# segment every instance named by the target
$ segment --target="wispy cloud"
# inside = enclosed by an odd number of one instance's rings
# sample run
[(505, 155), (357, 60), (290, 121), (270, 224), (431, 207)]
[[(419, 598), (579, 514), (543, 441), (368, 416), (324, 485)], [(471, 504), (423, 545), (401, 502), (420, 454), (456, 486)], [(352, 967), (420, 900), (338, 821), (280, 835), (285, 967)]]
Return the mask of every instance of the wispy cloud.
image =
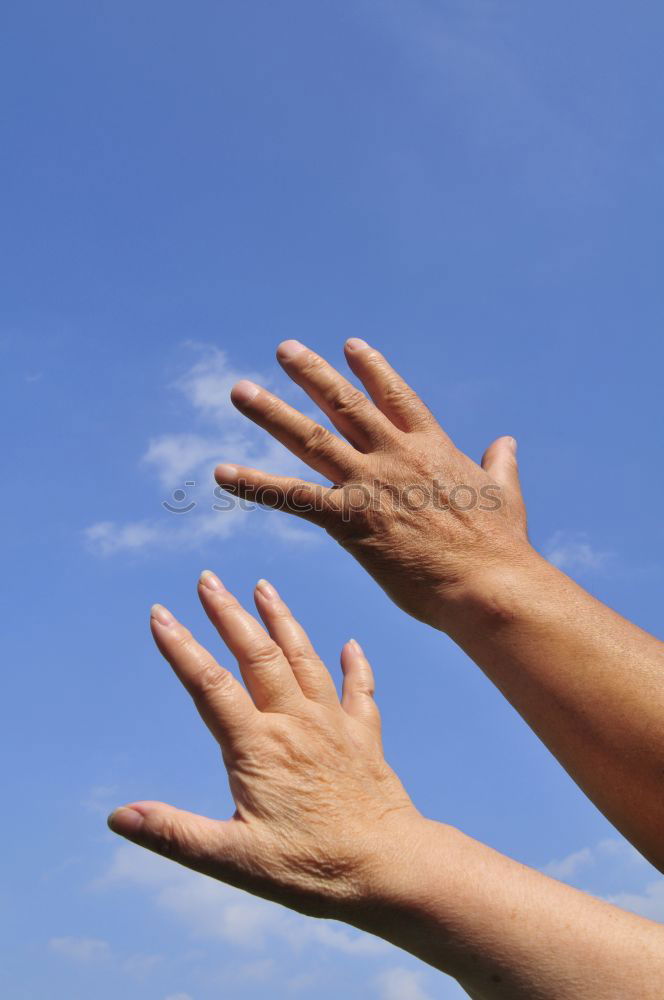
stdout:
[(50, 951), (78, 963), (86, 964), (109, 960), (111, 956), (111, 949), (109, 943), (101, 939), (70, 936), (51, 938), (48, 944)]
[[(612, 156), (607, 155), (607, 144), (612, 148), (612, 137), (575, 107), (560, 105), (542, 88), (540, 79), (518, 47), (513, 44), (510, 22), (499, 4), (476, 0), (438, 5), (419, 2), (410, 4), (406, 18), (402, 2), (394, 0), (370, 6), (373, 23), (393, 34), (401, 56), (412, 69), (413, 86), (419, 98), (436, 106), (444, 103), (445, 120), (477, 156), (492, 152), (492, 160), (509, 162), (511, 183), (518, 185), (518, 198), (534, 201), (540, 210), (543, 196), (548, 204), (555, 197), (564, 208), (605, 203), (607, 183), (615, 169)], [(423, 164), (420, 179), (435, 185), (432, 163), (419, 156)], [(513, 157), (514, 148), (528, 149), (528, 155)], [(401, 163), (405, 154), (400, 148)]]
[(147, 979), (156, 967), (160, 965), (164, 960), (164, 956), (157, 954), (145, 954), (140, 953), (130, 956), (124, 960), (121, 964), (122, 971), (128, 975), (136, 979), (141, 980)]
[(573, 571), (578, 570), (599, 570), (604, 568), (612, 557), (612, 553), (599, 550), (593, 547), (585, 534), (581, 533), (572, 534), (562, 531), (557, 531), (545, 545), (544, 553), (547, 559), (560, 569)]
[(551, 861), (542, 869), (546, 874), (564, 881), (570, 881), (590, 869), (610, 866), (615, 869), (618, 865), (623, 869), (635, 865), (647, 864), (634, 847), (624, 840), (613, 838), (606, 838), (591, 847), (587, 846), (560, 859)]
[(551, 861), (544, 867), (543, 871), (552, 877), (563, 881), (571, 879), (580, 871), (594, 862), (594, 854), (590, 847), (586, 847), (572, 853), (561, 859)]
[(99, 889), (118, 887), (146, 892), (157, 910), (176, 918), (194, 939), (219, 939), (251, 952), (262, 952), (275, 941), (297, 952), (317, 946), (355, 956), (380, 957), (390, 950), (384, 941), (331, 922), (309, 919), (284, 908), (190, 871), (158, 856), (129, 845), (122, 845), (116, 849), (109, 867), (95, 885)]
[(76, 964), (87, 965), (112, 962), (114, 968), (137, 980), (146, 979), (163, 960), (164, 956), (157, 954), (136, 953), (124, 958), (115, 954), (109, 942), (103, 939), (74, 936), (52, 937), (48, 942), (48, 948), (50, 952)]
[(218, 461), (232, 461), (282, 474), (310, 476), (310, 471), (281, 445), (240, 415), (231, 404), (229, 396), (232, 385), (241, 378), (248, 378), (267, 386), (273, 381), (268, 373), (242, 371), (233, 367), (224, 351), (206, 345), (190, 345), (199, 355), (195, 363), (168, 387), (188, 404), (187, 429), (156, 434), (148, 440), (140, 464), (151, 472), (162, 493), (162, 508), (157, 515), (127, 521), (99, 520), (84, 530), (86, 544), (96, 555), (107, 556), (122, 552), (137, 553), (156, 548), (195, 548), (213, 538), (225, 538), (250, 525), (257, 530), (266, 530), (289, 541), (313, 541), (317, 534), (286, 515), (248, 517), (247, 505), (241, 505), (228, 495), (215, 496), (212, 469)]
[(650, 882), (640, 893), (623, 892), (604, 897), (610, 902), (623, 908), (655, 921), (664, 922), (664, 878)]
[[(564, 857), (550, 862), (542, 869), (546, 874), (590, 891), (611, 903), (654, 920), (664, 921), (664, 878), (625, 840), (614, 838), (606, 838), (592, 846), (587, 846)], [(606, 887), (622, 883), (623, 888), (618, 891), (609, 891)]]
[(83, 802), (83, 804), (88, 810), (101, 816), (107, 816), (111, 810), (115, 803), (116, 795), (116, 786), (106, 785), (94, 785)]
[(395, 967), (383, 971), (376, 979), (376, 983), (380, 1000), (431, 1000), (430, 994), (422, 987), (423, 973), (402, 967)]

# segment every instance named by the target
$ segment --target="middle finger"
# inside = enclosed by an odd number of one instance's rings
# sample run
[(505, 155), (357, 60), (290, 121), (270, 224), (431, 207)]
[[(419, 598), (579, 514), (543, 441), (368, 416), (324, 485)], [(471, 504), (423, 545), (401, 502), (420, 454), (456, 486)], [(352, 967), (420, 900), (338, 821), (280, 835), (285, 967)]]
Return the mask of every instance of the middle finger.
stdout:
[(282, 651), (259, 624), (226, 589), (215, 574), (206, 569), (201, 575), (198, 588), (199, 596), (209, 618), (230, 650), (236, 657), (245, 683), (257, 708), (262, 711), (287, 712), (303, 700), (303, 694), (290, 665)]
[(288, 340), (278, 346), (277, 358), (288, 374), (314, 401), (348, 440), (362, 452), (370, 452), (395, 436), (399, 432), (383, 413), (358, 389), (354, 386), (321, 357), (295, 340)]

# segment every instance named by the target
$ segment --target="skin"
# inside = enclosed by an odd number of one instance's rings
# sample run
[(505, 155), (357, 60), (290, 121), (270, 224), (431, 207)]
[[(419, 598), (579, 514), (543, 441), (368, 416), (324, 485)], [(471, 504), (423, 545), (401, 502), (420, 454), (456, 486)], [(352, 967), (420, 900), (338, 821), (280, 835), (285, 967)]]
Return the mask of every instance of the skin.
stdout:
[(345, 344), (347, 364), (366, 388), (366, 396), (315, 353), (294, 340), (281, 344), (276, 355), (287, 373), (311, 397), (340, 433), (336, 435), (253, 383), (241, 381), (230, 394), (236, 407), (331, 482), (331, 488), (236, 465), (220, 465), (214, 473), (219, 484), (233, 494), (281, 508), (320, 525), (358, 560), (404, 611), (451, 636), (495, 683), (591, 799), (656, 867), (664, 869), (664, 645), (599, 602), (538, 554), (529, 543), (513, 438), (501, 437), (489, 447), (479, 465), (457, 449), (425, 405), (375, 349), (355, 338)]
[(254, 597), (267, 632), (243, 609), (213, 573), (203, 573), (198, 594), (209, 617), (237, 660), (246, 688), (218, 663), (163, 606), (154, 606), (150, 625), (157, 645), (191, 695), (202, 718), (221, 748), (237, 810), (229, 821), (206, 818), (157, 802), (136, 802), (116, 810), (108, 819), (111, 829), (142, 846), (207, 875), (314, 916), (340, 919), (386, 939), (455, 977), (473, 998), (524, 1000), (656, 1000), (664, 974), (664, 930), (657, 925), (596, 900), (511, 861), (451, 828), (422, 818), (384, 758), (371, 669), (358, 644), (352, 640), (342, 649), (343, 691), (339, 700), (333, 681), (306, 636), (272, 586), (261, 580)]

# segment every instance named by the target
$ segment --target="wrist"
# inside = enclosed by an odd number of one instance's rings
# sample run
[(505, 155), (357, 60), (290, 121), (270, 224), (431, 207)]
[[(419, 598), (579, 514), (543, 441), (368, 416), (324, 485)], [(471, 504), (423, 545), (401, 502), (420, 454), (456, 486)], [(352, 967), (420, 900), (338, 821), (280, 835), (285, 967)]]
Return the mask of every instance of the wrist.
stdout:
[(352, 909), (338, 918), (413, 954), (462, 982), (468, 971), (468, 941), (479, 940), (494, 927), (493, 913), (487, 918), (483, 896), (496, 877), (495, 866), (499, 856), (452, 826), (419, 817), (400, 830), (398, 837), (382, 845), (380, 861), (370, 885)]
[[(446, 844), (451, 845), (456, 837), (464, 836), (453, 828), (427, 819), (414, 809), (412, 813), (395, 817), (376, 831), (367, 845), (362, 876), (358, 882), (356, 895), (345, 905), (345, 912), (337, 917), (363, 930), (384, 937), (390, 937), (386, 930), (403, 912), (417, 907), (423, 887), (430, 887), (427, 871), (427, 861), (433, 852), (440, 852)], [(431, 838), (435, 836), (435, 849)]]
[(532, 604), (533, 595), (551, 573), (555, 569), (526, 542), (517, 550), (512, 550), (504, 557), (486, 560), (483, 565), (465, 569), (454, 583), (440, 586), (429, 624), (455, 638), (469, 629), (481, 629), (487, 636), (517, 621)]

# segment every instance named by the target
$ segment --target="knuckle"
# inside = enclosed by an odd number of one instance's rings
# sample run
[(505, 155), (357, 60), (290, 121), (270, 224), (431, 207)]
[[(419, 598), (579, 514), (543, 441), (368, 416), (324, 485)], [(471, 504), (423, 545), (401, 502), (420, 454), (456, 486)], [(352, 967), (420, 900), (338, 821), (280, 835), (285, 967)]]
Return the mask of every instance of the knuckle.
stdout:
[(297, 359), (299, 363), (299, 369), (302, 375), (306, 378), (316, 378), (327, 368), (327, 363), (321, 358), (313, 352), (302, 353), (302, 355)]
[(236, 599), (230, 593), (222, 593), (215, 597), (215, 610), (218, 615), (229, 616), (236, 616), (241, 609)]
[(311, 664), (313, 660), (311, 649), (304, 640), (296, 640), (290, 643), (288, 650), (288, 656), (290, 660), (300, 664)]
[(360, 679), (358, 678), (351, 686), (352, 694), (369, 698), (373, 700), (375, 693), (375, 685), (372, 678), (365, 677)]
[(201, 663), (194, 679), (194, 685), (196, 692), (199, 697), (207, 698), (222, 691), (226, 691), (230, 687), (231, 681), (231, 675), (211, 658), (206, 658)]
[(191, 632), (183, 626), (180, 626), (175, 641), (176, 648), (181, 654), (186, 655), (191, 654), (195, 649), (195, 641)]
[(264, 393), (263, 397), (260, 401), (263, 418), (272, 423), (280, 422), (284, 411), (284, 404), (279, 398), (270, 394)]
[(364, 695), (372, 699), (374, 698), (375, 692), (375, 683), (373, 678), (367, 677), (359, 683), (359, 692)]
[(273, 668), (277, 662), (280, 652), (279, 648), (272, 642), (257, 644), (253, 647), (249, 658), (249, 662), (252, 668), (263, 670)]
[(369, 350), (365, 350), (362, 357), (363, 363), (375, 367), (384, 365), (384, 360), (382, 355), (375, 348), (371, 347)]
[(316, 455), (330, 452), (331, 437), (330, 433), (323, 427), (316, 423), (309, 431), (304, 442), (304, 447), (307, 454)]
[(361, 392), (351, 386), (345, 385), (334, 388), (329, 397), (330, 403), (334, 410), (338, 413), (352, 416), (358, 412), (362, 407), (364, 403), (364, 398)]
[(157, 853), (167, 858), (177, 857), (182, 851), (186, 843), (186, 839), (179, 823), (172, 816), (160, 816), (151, 820), (149, 834), (152, 849)]
[(414, 402), (414, 395), (410, 389), (397, 379), (393, 377), (386, 379), (384, 386), (384, 391), (385, 399), (388, 404), (397, 408), (404, 407), (410, 405)]
[(321, 495), (320, 501), (317, 507), (317, 521), (320, 526), (331, 535), (335, 534), (338, 527), (342, 520), (343, 514), (343, 497), (341, 488), (331, 488)]

